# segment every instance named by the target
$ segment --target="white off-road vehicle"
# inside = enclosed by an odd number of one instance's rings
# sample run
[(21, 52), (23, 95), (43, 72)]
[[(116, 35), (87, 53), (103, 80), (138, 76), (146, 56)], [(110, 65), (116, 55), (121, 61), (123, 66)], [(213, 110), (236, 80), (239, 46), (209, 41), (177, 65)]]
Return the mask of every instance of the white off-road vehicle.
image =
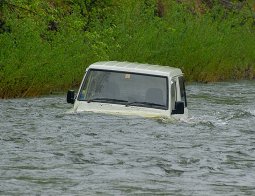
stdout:
[(173, 117), (178, 119), (187, 116), (188, 113), (184, 79), (181, 69), (164, 66), (135, 63), (125, 62), (110, 61), (106, 62), (98, 62), (91, 65), (86, 69), (86, 72), (76, 97), (73, 90), (69, 90), (67, 94), (67, 102), (74, 104), (73, 112), (84, 112), (84, 111), (101, 113), (132, 115), (147, 117)]

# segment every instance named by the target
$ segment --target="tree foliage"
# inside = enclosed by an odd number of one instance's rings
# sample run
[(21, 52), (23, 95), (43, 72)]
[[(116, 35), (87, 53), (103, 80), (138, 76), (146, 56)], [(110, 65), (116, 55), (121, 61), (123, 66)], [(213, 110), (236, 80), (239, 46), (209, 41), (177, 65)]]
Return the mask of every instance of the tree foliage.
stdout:
[[(86, 66), (96, 61), (107, 60), (134, 61), (182, 67), (188, 80), (193, 81), (216, 81), (229, 79), (254, 78), (255, 74), (255, 32), (253, 2), (245, 1), (222, 1), (201, 0), (191, 1), (181, 0), (177, 2), (173, 0), (124, 0), (120, 1), (114, 0), (35, 0), (31, 1), (25, 0), (0, 0), (0, 97), (34, 96), (68, 88), (79, 84)], [(227, 2), (231, 3), (231, 6), (226, 6)]]

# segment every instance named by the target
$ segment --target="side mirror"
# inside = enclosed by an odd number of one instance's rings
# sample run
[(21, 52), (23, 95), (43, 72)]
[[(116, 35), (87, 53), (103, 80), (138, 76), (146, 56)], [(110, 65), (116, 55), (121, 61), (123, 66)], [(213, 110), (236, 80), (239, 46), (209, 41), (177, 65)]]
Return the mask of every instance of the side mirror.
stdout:
[(176, 102), (175, 103), (175, 110), (172, 111), (172, 114), (184, 114), (184, 102), (178, 101)]
[(67, 101), (67, 103), (74, 104), (75, 100), (75, 95), (74, 90), (68, 90), (66, 99)]

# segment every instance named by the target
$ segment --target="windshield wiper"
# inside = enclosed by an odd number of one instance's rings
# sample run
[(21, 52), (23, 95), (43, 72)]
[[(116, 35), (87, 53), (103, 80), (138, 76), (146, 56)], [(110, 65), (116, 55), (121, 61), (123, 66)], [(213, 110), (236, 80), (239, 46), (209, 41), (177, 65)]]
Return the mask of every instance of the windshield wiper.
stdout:
[(95, 102), (103, 102), (110, 103), (108, 102), (112, 103), (116, 102), (121, 103), (126, 103), (129, 101), (119, 99), (109, 98), (94, 98), (86, 100), (88, 102), (86, 103)]
[(159, 104), (148, 102), (141, 102), (135, 101), (133, 102), (128, 102), (126, 105), (126, 107), (134, 105), (135, 106), (146, 106), (160, 108), (165, 108), (165, 105)]
[(88, 104), (89, 103), (92, 102), (96, 102), (113, 103), (125, 103), (126, 105), (126, 107), (131, 106), (139, 106), (155, 108), (164, 108), (167, 106), (160, 104), (159, 104), (148, 102), (141, 102), (137, 101), (129, 102), (126, 100), (117, 99), (111, 98), (94, 98), (86, 100)]

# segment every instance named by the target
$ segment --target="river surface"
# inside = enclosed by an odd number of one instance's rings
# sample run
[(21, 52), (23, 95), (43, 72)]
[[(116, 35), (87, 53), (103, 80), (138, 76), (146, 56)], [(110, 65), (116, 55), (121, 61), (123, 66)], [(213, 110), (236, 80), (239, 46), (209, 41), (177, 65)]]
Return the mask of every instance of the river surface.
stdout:
[(77, 114), (64, 114), (72, 106), (65, 103), (65, 95), (58, 95), (39, 98), (0, 100), (0, 195), (181, 195), (202, 195), (255, 195), (255, 81), (242, 81), (207, 84), (191, 84), (187, 86), (189, 117), (185, 122), (181, 121), (173, 122), (162, 119), (149, 119), (126, 116), (115, 116), (89, 113)]

